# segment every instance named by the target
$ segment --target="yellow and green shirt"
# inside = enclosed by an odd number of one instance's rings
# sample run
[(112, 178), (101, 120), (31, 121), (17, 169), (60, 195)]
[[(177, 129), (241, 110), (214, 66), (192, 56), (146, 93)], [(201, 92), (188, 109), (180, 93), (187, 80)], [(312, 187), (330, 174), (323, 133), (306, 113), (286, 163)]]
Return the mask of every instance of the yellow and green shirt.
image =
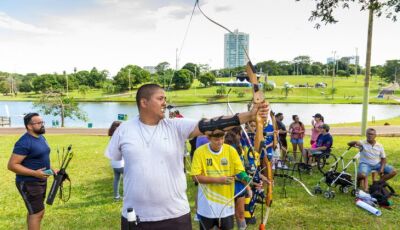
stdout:
[[(219, 152), (215, 152), (211, 150), (209, 144), (206, 144), (196, 149), (192, 164), (191, 175), (194, 176), (201, 175), (210, 177), (233, 176), (245, 170), (237, 152), (231, 145), (224, 144)], [(201, 184), (198, 188), (198, 202), (197, 213), (202, 216), (209, 218), (216, 218), (220, 217), (223, 218), (234, 214), (234, 200), (231, 199), (234, 197), (234, 182), (228, 185), (224, 184)]]

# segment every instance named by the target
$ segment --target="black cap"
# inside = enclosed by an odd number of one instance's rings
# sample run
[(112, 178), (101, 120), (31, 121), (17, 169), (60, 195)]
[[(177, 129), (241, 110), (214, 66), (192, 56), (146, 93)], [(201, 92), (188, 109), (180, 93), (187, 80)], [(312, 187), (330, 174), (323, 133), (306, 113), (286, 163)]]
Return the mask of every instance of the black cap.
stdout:
[(316, 118), (314, 117), (321, 118), (322, 118), (322, 115), (319, 113), (317, 113), (313, 116), (312, 117)]
[(330, 129), (330, 126), (327, 124), (323, 124), (321, 127), (321, 128), (326, 130), (328, 133)]

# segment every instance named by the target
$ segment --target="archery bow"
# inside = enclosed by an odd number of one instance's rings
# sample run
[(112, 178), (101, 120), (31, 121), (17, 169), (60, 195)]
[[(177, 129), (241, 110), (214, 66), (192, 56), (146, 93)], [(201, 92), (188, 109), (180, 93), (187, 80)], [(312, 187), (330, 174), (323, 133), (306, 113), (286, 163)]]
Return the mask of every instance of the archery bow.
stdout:
[[(269, 181), (267, 188), (266, 204), (267, 208), (266, 214), (262, 224), (260, 224), (260, 229), (265, 229), (265, 225), (268, 219), (269, 210), (271, 206), (272, 202), (272, 186), (273, 179), (272, 166), (271, 159), (264, 157), (261, 163), (261, 168), (267, 168), (264, 171), (265, 175)], [(260, 104), (264, 102), (264, 96), (261, 90), (256, 76), (256, 72), (254, 67), (250, 60), (249, 56), (246, 49), (241, 45), (248, 60), (246, 67), (246, 71), (253, 86), (253, 104)], [(255, 137), (255, 141), (254, 145), (256, 150), (260, 151), (260, 146), (264, 139), (263, 134), (264, 125), (266, 124), (266, 120), (261, 116), (257, 113), (256, 122), (257, 128)], [(215, 24), (232, 34), (234, 34), (233, 32), (224, 26), (208, 17), (201, 9), (199, 4), (199, 0), (196, 0), (195, 4), (198, 8), (202, 15), (210, 21)]]
[[(266, 213), (264, 217), (262, 222), (259, 227), (260, 230), (264, 230), (266, 223), (268, 220), (269, 213), (272, 203), (273, 180), (272, 165), (272, 155), (264, 156), (261, 160), (261, 168), (266, 167), (266, 170), (264, 170), (264, 175), (268, 180), (266, 194), (265, 202), (266, 206)], [(253, 104), (257, 105), (264, 102), (264, 97), (263, 93), (260, 89), (255, 69), (250, 60), (249, 60), (246, 66), (246, 71), (250, 81), (253, 86)], [(264, 140), (263, 132), (265, 124), (267, 123), (267, 120), (262, 117), (257, 113), (256, 122), (256, 131), (254, 145), (256, 150), (261, 151), (260, 147), (261, 147)]]
[(71, 186), (70, 184), (69, 190), (68, 196), (67, 198), (63, 198), (63, 184), (65, 180), (67, 180), (71, 183), (70, 179), (66, 171), (67, 168), (73, 156), (72, 147), (72, 145), (68, 145), (67, 151), (65, 155), (64, 154), (64, 149), (63, 152), (62, 159), (60, 169), (58, 173), (54, 176), (54, 180), (52, 185), (48, 196), (46, 202), (47, 204), (52, 205), (57, 194), (58, 190), (60, 190), (59, 195), (61, 200), (65, 202), (69, 200), (71, 192)]

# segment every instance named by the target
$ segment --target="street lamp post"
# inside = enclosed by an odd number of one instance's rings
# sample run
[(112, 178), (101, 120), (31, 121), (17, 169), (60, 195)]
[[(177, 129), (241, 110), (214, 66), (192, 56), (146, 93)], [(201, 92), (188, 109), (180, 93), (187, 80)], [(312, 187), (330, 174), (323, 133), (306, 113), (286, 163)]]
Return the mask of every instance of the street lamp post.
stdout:
[(131, 70), (129, 68), (128, 70), (128, 81), (129, 93), (131, 90), (131, 79), (130, 74)]
[(333, 59), (334, 66), (333, 67), (332, 84), (332, 87), (331, 85), (332, 93), (331, 91), (332, 95), (332, 100), (334, 97), (334, 80), (335, 76), (336, 72), (335, 74), (336, 66), (336, 51), (333, 51), (334, 56), (333, 57), (334, 61)]
[[(194, 80), (196, 81), (196, 77), (197, 71), (197, 66), (195, 66), (194, 71), (195, 71), (194, 76)], [(195, 81), (195, 86), (194, 84), (195, 90), (195, 96), (197, 96), (197, 88), (196, 83)]]
[(67, 99), (69, 97), (68, 92), (69, 91), (68, 86), (68, 75), (67, 75), (65, 70), (64, 69), (63, 74), (66, 79), (66, 91)]

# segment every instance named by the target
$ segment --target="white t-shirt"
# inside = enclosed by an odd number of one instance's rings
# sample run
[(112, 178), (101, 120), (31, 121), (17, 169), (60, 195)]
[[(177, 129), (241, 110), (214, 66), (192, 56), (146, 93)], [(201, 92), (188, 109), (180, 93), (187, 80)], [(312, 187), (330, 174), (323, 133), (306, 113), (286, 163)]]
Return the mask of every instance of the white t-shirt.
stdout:
[(139, 117), (136, 117), (129, 121), (122, 123), (113, 135), (107, 148), (105, 155), (113, 160), (125, 159), (124, 176), (124, 198), (122, 211), (122, 215), (126, 218), (127, 208), (133, 208), (141, 221), (157, 221), (179, 217), (190, 212), (186, 191), (187, 187), (183, 161), (184, 157), (184, 145), (190, 134), (195, 128), (198, 121), (187, 119), (163, 119), (155, 126), (148, 126), (139, 121)]
[(124, 161), (123, 159), (118, 161), (116, 160), (111, 160), (111, 167), (114, 168), (123, 168), (124, 166)]
[(383, 147), (380, 143), (376, 142), (373, 146), (365, 140), (363, 140), (359, 142), (361, 142), (363, 149), (360, 153), (360, 163), (365, 163), (372, 166), (376, 165), (381, 162), (381, 158), (386, 158), (386, 155)]

